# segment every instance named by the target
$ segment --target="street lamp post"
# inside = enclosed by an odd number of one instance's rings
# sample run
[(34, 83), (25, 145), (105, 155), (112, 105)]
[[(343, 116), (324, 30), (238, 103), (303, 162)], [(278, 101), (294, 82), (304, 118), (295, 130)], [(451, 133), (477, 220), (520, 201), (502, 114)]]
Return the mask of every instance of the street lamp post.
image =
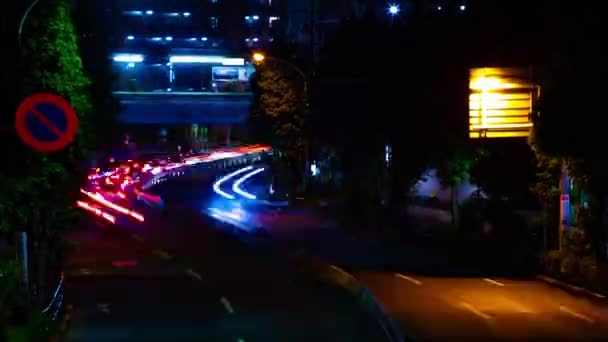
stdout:
[(21, 42), (22, 30), (25, 22), (29, 14), (33, 8), (40, 0), (33, 0), (28, 7), (24, 13), (21, 19), (18, 29), (18, 42), (20, 48), (21, 46)]
[[(263, 54), (258, 52), (253, 54), (253, 60), (258, 63), (262, 62), (266, 59), (278, 62), (289, 67), (300, 75), (303, 81), (305, 102), (304, 103), (307, 111), (309, 107), (309, 100), (308, 79), (306, 75), (303, 70), (294, 64), (286, 60), (279, 58), (270, 56), (266, 56)], [(302, 181), (303, 189), (304, 191), (307, 187), (307, 176), (309, 169), (309, 148), (308, 143), (306, 139), (304, 139), (305, 161), (303, 177)]]

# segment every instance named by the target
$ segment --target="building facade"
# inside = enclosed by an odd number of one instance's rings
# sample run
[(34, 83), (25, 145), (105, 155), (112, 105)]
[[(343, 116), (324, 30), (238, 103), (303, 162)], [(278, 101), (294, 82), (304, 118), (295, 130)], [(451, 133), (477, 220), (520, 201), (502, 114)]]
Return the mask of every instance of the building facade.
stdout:
[(177, 133), (178, 139), (185, 137), (193, 141), (231, 144), (232, 138), (246, 122), (251, 104), (250, 79), (255, 70), (251, 62), (252, 50), (262, 49), (273, 42), (279, 28), (278, 2), (270, 0), (106, 0), (97, 2), (95, 10), (98, 29), (104, 31), (107, 36), (115, 79), (113, 91), (122, 103), (120, 121), (140, 131), (142, 126), (181, 131)]

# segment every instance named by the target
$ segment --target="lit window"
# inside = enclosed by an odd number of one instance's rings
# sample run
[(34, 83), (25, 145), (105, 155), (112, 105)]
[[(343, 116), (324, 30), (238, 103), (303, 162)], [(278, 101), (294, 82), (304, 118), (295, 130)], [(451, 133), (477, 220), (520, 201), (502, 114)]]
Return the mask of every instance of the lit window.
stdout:
[(270, 16), (268, 22), (269, 20), (269, 27), (272, 28), (273, 22), (280, 19), (278, 18), (280, 17)]
[(210, 19), (209, 20), (211, 29), (215, 30), (216, 29), (217, 29), (219, 25), (217, 17), (210, 17)]

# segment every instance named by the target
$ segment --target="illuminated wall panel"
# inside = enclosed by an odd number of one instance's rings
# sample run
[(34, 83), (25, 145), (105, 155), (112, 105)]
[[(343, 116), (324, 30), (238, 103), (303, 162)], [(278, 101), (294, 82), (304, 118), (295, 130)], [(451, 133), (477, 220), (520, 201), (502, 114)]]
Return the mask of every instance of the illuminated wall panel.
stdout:
[(529, 81), (527, 69), (505, 68), (476, 68), (470, 70), (469, 121), (469, 138), (501, 138), (524, 137), (529, 136), (532, 126), (531, 116), (533, 104), (539, 88)]

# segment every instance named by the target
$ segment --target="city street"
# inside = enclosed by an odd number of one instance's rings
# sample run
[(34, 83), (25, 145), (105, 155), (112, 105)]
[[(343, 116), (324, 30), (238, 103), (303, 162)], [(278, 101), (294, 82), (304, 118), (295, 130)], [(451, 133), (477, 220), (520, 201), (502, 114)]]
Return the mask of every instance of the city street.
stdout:
[[(535, 279), (531, 274), (528, 279), (510, 279), (483, 276), (484, 272), (453, 256), (414, 242), (396, 246), (369, 239), (354, 239), (326, 223), (330, 220), (315, 215), (314, 210), (252, 206), (245, 212), (250, 217), (268, 217), (264, 222), (264, 230), (275, 243), (306, 250), (310, 254), (349, 270), (379, 299), (389, 315), (400, 327), (404, 335), (419, 340), (479, 339), (488, 340), (500, 339), (511, 340), (550, 339), (556, 340), (605, 339), (608, 334), (608, 303), (574, 295)], [(254, 182), (262, 182), (263, 176), (250, 181), (248, 189), (263, 189), (267, 187)]]
[(381, 328), (359, 308), (356, 302), (345, 293), (322, 285), (310, 277), (297, 272), (284, 260), (274, 260), (261, 255), (219, 230), (211, 229), (213, 222), (197, 211), (183, 206), (184, 201), (200, 209), (210, 184), (203, 176), (201, 180), (187, 180), (164, 184), (156, 189), (163, 195), (170, 191), (167, 209), (162, 213), (156, 208), (138, 202), (138, 208), (146, 217), (146, 223), (128, 225), (118, 229), (90, 225), (86, 231), (74, 234), (70, 239), (79, 245), (68, 257), (66, 303), (74, 306), (74, 315), (69, 339), (79, 341), (152, 340), (273, 341), (383, 341)]

